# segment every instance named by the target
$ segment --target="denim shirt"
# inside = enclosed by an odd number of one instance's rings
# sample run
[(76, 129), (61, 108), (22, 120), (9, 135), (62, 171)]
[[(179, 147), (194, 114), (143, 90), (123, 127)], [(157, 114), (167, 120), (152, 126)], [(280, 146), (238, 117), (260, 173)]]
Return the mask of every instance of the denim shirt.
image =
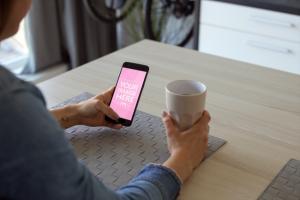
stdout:
[(136, 177), (131, 180), (128, 184), (115, 191), (110, 190), (101, 182), (82, 164), (77, 159), (73, 151), (71, 146), (65, 137), (64, 132), (56, 121), (48, 111), (45, 105), (45, 101), (40, 91), (33, 85), (18, 79), (12, 74), (2, 67), (0, 67), (0, 199), (29, 200), (103, 200), (133, 200), (142, 199), (168, 200), (174, 199), (178, 196), (181, 184), (178, 178), (173, 171), (160, 165), (149, 164), (142, 169)]

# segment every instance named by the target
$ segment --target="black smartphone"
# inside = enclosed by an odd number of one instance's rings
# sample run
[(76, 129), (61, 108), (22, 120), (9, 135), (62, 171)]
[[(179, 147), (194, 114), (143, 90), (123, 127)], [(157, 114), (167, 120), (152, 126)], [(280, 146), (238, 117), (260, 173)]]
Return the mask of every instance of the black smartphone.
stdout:
[(124, 62), (119, 74), (115, 89), (109, 106), (119, 115), (118, 121), (113, 120), (106, 116), (106, 120), (112, 122), (121, 124), (125, 126), (130, 126), (132, 123), (141, 95), (149, 71), (149, 67), (145, 65), (134, 63), (128, 62)]

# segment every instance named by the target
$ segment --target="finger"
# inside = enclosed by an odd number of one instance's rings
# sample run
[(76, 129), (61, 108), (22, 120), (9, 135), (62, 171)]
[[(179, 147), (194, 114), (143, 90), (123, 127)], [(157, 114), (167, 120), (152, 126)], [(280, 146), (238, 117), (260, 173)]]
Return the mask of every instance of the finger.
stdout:
[(209, 135), (208, 137), (208, 131), (205, 131), (204, 135), (204, 139), (207, 140), (208, 140)]
[(206, 120), (208, 121), (206, 122), (210, 122), (211, 118), (211, 117), (208, 111), (206, 110), (204, 110), (203, 112), (203, 116), (204, 115)]
[(102, 92), (94, 98), (99, 99), (105, 97), (106, 100), (109, 101), (111, 99), (115, 89), (115, 86), (113, 86), (111, 87), (103, 92)]
[(164, 125), (166, 129), (168, 134), (171, 134), (176, 132), (177, 130), (177, 129), (172, 119), (168, 114), (166, 111), (163, 111), (162, 117)]
[(111, 118), (112, 119), (116, 120), (120, 118), (119, 117), (117, 113), (110, 107), (106, 105), (106, 104), (101, 101), (98, 101), (96, 105), (96, 109), (101, 112), (105, 115)]
[(206, 155), (209, 150), (208, 147), (209, 147), (208, 142), (207, 140), (206, 143), (204, 145), (204, 150), (205, 148), (204, 153), (204, 157)]
[(206, 111), (204, 111), (201, 117), (195, 124), (192, 128), (199, 128), (199, 126), (204, 126), (202, 125), (206, 126), (209, 122), (211, 118), (209, 113)]
[(111, 100), (115, 90), (115, 86), (113, 86), (110, 88), (103, 94), (105, 103), (107, 103), (108, 104)]
[(113, 86), (111, 87), (104, 92), (104, 93), (112, 95), (115, 89), (115, 86)]
[(204, 136), (207, 137), (208, 137), (209, 131), (209, 125), (205, 125), (203, 131)]
[(123, 128), (123, 125), (119, 124), (113, 124), (111, 123), (107, 125), (109, 127), (113, 129), (119, 129)]
[(207, 146), (208, 144), (208, 137), (205, 137), (204, 140), (205, 145)]
[(103, 91), (98, 95), (96, 96), (100, 96), (104, 94), (112, 94), (115, 88), (115, 86), (111, 86), (111, 87), (107, 89), (103, 92)]
[[(201, 117), (190, 129), (191, 131), (196, 133), (197, 132), (197, 134), (199, 129), (200, 130), (204, 128), (204, 131), (201, 131), (202, 134), (203, 134), (202, 132), (205, 132), (207, 135), (207, 130), (205, 130), (206, 128), (207, 127), (210, 120), (210, 116), (208, 112), (206, 111), (204, 111)], [(196, 131), (194, 130), (198, 130)]]
[(201, 118), (199, 119), (205, 123), (209, 123), (211, 119), (211, 117), (208, 111), (204, 110)]

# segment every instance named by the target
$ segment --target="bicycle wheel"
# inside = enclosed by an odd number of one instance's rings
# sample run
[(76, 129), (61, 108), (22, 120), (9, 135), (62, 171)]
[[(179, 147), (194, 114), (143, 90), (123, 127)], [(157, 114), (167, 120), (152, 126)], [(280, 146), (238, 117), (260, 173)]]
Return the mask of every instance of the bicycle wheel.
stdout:
[(140, 0), (105, 0), (105, 2), (102, 0), (101, 1), (97, 0), (84, 0), (84, 6), (85, 4), (86, 9), (93, 18), (99, 21), (101, 21), (107, 23), (116, 23), (121, 21), (125, 19), (132, 11), (136, 6), (139, 1)]
[(145, 33), (145, 37), (153, 40), (157, 40), (162, 42), (176, 45), (181, 46), (185, 46), (189, 42), (193, 35), (194, 25), (194, 14), (193, 16), (194, 8), (194, 1), (182, 0), (145, 0), (145, 28), (144, 26)]

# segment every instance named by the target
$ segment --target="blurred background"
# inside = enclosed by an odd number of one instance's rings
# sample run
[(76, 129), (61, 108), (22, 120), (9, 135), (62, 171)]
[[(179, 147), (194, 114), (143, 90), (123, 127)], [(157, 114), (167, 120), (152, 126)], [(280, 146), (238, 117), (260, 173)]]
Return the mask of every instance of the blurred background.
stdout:
[(0, 43), (0, 63), (22, 78), (36, 83), (73, 69), (93, 60), (112, 52), (144, 39), (149, 39), (227, 58), (255, 64), (291, 73), (300, 74), (300, 0), (294, 0), (149, 0), (51, 0), (45, 1), (33, 0), (31, 10), (20, 26), (19, 32), (13, 37)]

